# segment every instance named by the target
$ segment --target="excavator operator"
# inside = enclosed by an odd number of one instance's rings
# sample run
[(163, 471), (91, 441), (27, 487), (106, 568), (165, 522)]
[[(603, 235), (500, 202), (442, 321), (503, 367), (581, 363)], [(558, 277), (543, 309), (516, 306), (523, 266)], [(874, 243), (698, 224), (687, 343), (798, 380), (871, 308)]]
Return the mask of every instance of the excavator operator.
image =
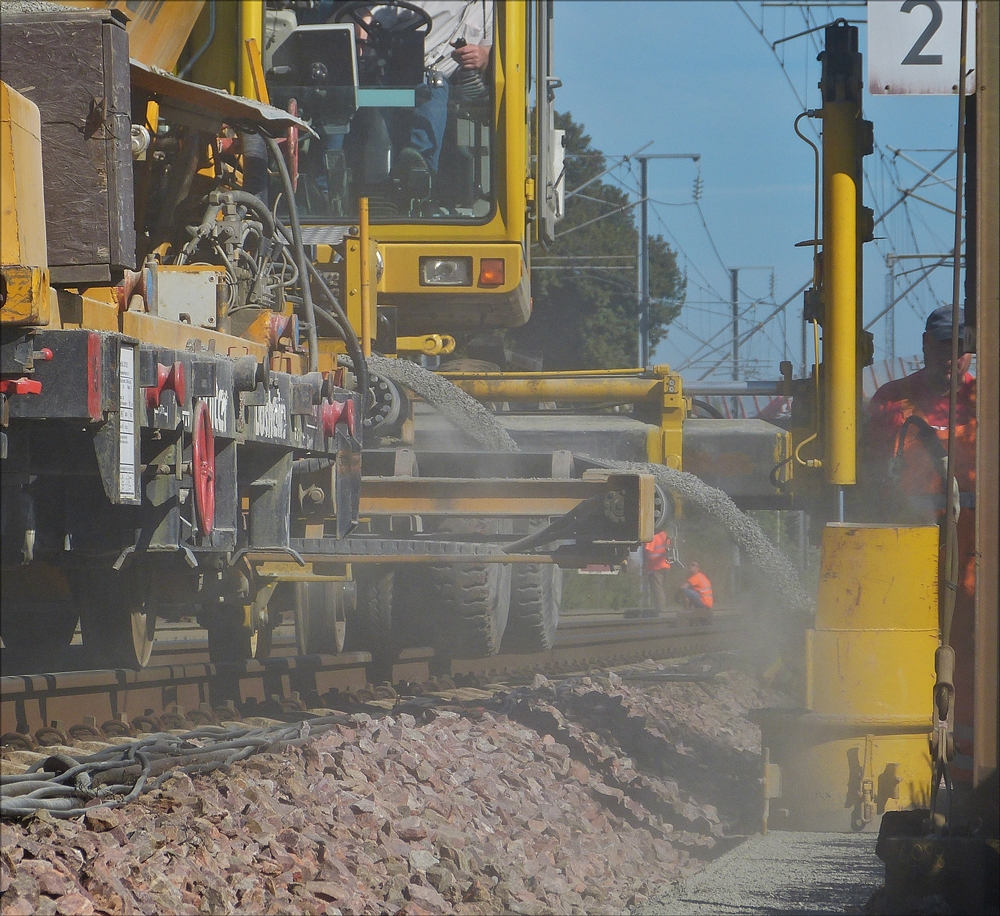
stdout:
[[(946, 457), (948, 438), (950, 387), (953, 371), (958, 375), (955, 439), (952, 473), (960, 490), (960, 511), (957, 528), (958, 573), (957, 590), (950, 641), (955, 651), (955, 707), (954, 730), (957, 755), (950, 769), (955, 782), (971, 782), (973, 706), (975, 546), (976, 379), (969, 372), (972, 358), (960, 343), (958, 364), (952, 367), (952, 308), (944, 305), (928, 315), (923, 336), (924, 367), (906, 377), (890, 381), (878, 389), (867, 406), (867, 423), (862, 434), (862, 468), (870, 480), (865, 492), (890, 510), (876, 521), (909, 524), (941, 524), (942, 530), (939, 570), (940, 589), (945, 589), (944, 529)], [(964, 339), (964, 312), (960, 313), (960, 334)]]

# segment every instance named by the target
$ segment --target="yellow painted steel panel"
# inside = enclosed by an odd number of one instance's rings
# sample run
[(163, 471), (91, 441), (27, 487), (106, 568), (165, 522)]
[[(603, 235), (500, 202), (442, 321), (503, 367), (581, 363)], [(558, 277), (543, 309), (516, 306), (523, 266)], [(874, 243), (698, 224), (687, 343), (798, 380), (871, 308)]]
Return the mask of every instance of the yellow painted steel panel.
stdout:
[(931, 724), (932, 694), (934, 682), (934, 654), (939, 644), (937, 629), (921, 631), (868, 630), (864, 631), (814, 631), (811, 642), (812, 650), (811, 669), (813, 673), (810, 708), (816, 712), (850, 716), (896, 715), (926, 716), (929, 730)]
[(37, 105), (5, 84), (0, 84), (0, 199), (2, 214), (0, 237), (0, 263), (6, 266), (47, 267), (47, 258), (42, 169), (40, 114)]
[(190, 342), (196, 340), (207, 347), (209, 343), (214, 342), (215, 350), (218, 354), (236, 357), (247, 355), (253, 355), (260, 361), (266, 360), (268, 351), (266, 345), (253, 341), (204, 329), (139, 312), (125, 311), (122, 315), (122, 325), (121, 330), (125, 334), (159, 346), (184, 350)]
[(6, 299), (0, 311), (0, 325), (48, 325), (50, 316), (50, 291), (48, 270), (44, 268), (16, 267), (3, 266), (2, 270), (6, 286)]
[[(771, 763), (780, 766), (781, 797), (770, 802), (769, 828), (847, 833), (877, 831), (884, 812), (926, 807), (928, 803), (931, 772), (927, 735), (917, 730), (909, 734), (866, 733), (862, 727), (847, 737), (836, 730), (815, 734), (806, 717), (764, 727), (762, 731), (762, 746), (769, 749)], [(871, 820), (864, 819), (865, 788), (870, 788)]]
[[(398, 242), (385, 242), (382, 225), (372, 229), (379, 239), (381, 252), (385, 262), (383, 275), (378, 287), (379, 293), (419, 293), (437, 296), (460, 296), (474, 293), (478, 295), (510, 293), (519, 286), (523, 272), (523, 252), (520, 244), (498, 243), (483, 243), (471, 238), (466, 243)], [(449, 258), (472, 257), (472, 284), (468, 286), (430, 286), (420, 284), (420, 257)], [(477, 285), (482, 258), (505, 259), (505, 283), (499, 286), (485, 287)]]
[(937, 603), (938, 531), (936, 527), (832, 524), (826, 526), (823, 536), (821, 568), (816, 621), (816, 629), (884, 629), (936, 630), (938, 623)]
[(74, 8), (113, 9), (125, 14), (128, 20), (127, 28), (129, 39), (130, 56), (148, 65), (160, 67), (171, 72), (205, 4), (205, 0), (171, 0), (167, 2), (135, 2), (131, 0), (55, 0), (61, 4)]

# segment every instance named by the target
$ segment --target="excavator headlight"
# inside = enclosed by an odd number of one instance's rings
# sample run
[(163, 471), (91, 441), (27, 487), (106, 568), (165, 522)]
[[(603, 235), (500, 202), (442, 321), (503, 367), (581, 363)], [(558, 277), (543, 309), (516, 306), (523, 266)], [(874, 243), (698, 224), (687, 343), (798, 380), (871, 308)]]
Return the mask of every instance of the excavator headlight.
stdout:
[(445, 258), (420, 257), (420, 284), (427, 286), (472, 286), (472, 257)]

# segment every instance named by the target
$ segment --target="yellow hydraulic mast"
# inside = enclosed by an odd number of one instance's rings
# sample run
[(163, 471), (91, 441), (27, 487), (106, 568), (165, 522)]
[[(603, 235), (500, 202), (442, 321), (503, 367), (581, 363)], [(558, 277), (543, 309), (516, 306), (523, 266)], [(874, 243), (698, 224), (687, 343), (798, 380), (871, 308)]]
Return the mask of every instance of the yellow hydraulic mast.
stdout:
[(264, 4), (259, 0), (240, 0), (239, 19), (239, 74), (238, 93), (244, 97), (256, 98), (251, 60), (244, 50), (248, 40), (255, 40), (258, 47), (263, 48), (263, 10)]
[(857, 417), (860, 389), (859, 330), (861, 326), (860, 267), (860, 242), (867, 241), (871, 233), (858, 222), (865, 212), (861, 206), (862, 157), (871, 151), (871, 124), (861, 118), (862, 73), (857, 29), (842, 20), (827, 27), (821, 86), (823, 94), (823, 253), (824, 275), (823, 308), (823, 391), (824, 467), (826, 482), (842, 487), (857, 483)]

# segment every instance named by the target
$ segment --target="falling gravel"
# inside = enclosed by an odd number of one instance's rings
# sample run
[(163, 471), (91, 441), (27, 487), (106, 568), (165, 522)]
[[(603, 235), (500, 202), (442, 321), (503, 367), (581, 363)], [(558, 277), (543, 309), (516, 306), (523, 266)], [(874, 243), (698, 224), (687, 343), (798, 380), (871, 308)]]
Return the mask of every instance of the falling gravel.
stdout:
[(372, 354), (367, 360), (370, 367), (375, 373), (382, 375), (418, 394), (431, 404), (459, 428), (474, 438), (483, 448), (494, 451), (519, 451), (516, 443), (495, 417), (478, 402), (449, 381), (407, 360), (390, 359)]
[(48, 12), (56, 12), (63, 13), (69, 10), (78, 10), (87, 8), (68, 6), (44, 0), (1, 0), (0, 5), (0, 12), (7, 14), (14, 14)]
[[(694, 475), (655, 464), (635, 463), (598, 459), (609, 466), (654, 475), (659, 483), (681, 498), (699, 506), (726, 528), (745, 555), (767, 573), (783, 604), (791, 611), (810, 612), (814, 604), (803, 590), (793, 564), (767, 537), (758, 525), (737, 507), (726, 493), (705, 483)], [(517, 446), (498, 420), (478, 402), (450, 382), (412, 363), (372, 355), (368, 360), (372, 369), (417, 393), (485, 447), (493, 450), (516, 451)]]

